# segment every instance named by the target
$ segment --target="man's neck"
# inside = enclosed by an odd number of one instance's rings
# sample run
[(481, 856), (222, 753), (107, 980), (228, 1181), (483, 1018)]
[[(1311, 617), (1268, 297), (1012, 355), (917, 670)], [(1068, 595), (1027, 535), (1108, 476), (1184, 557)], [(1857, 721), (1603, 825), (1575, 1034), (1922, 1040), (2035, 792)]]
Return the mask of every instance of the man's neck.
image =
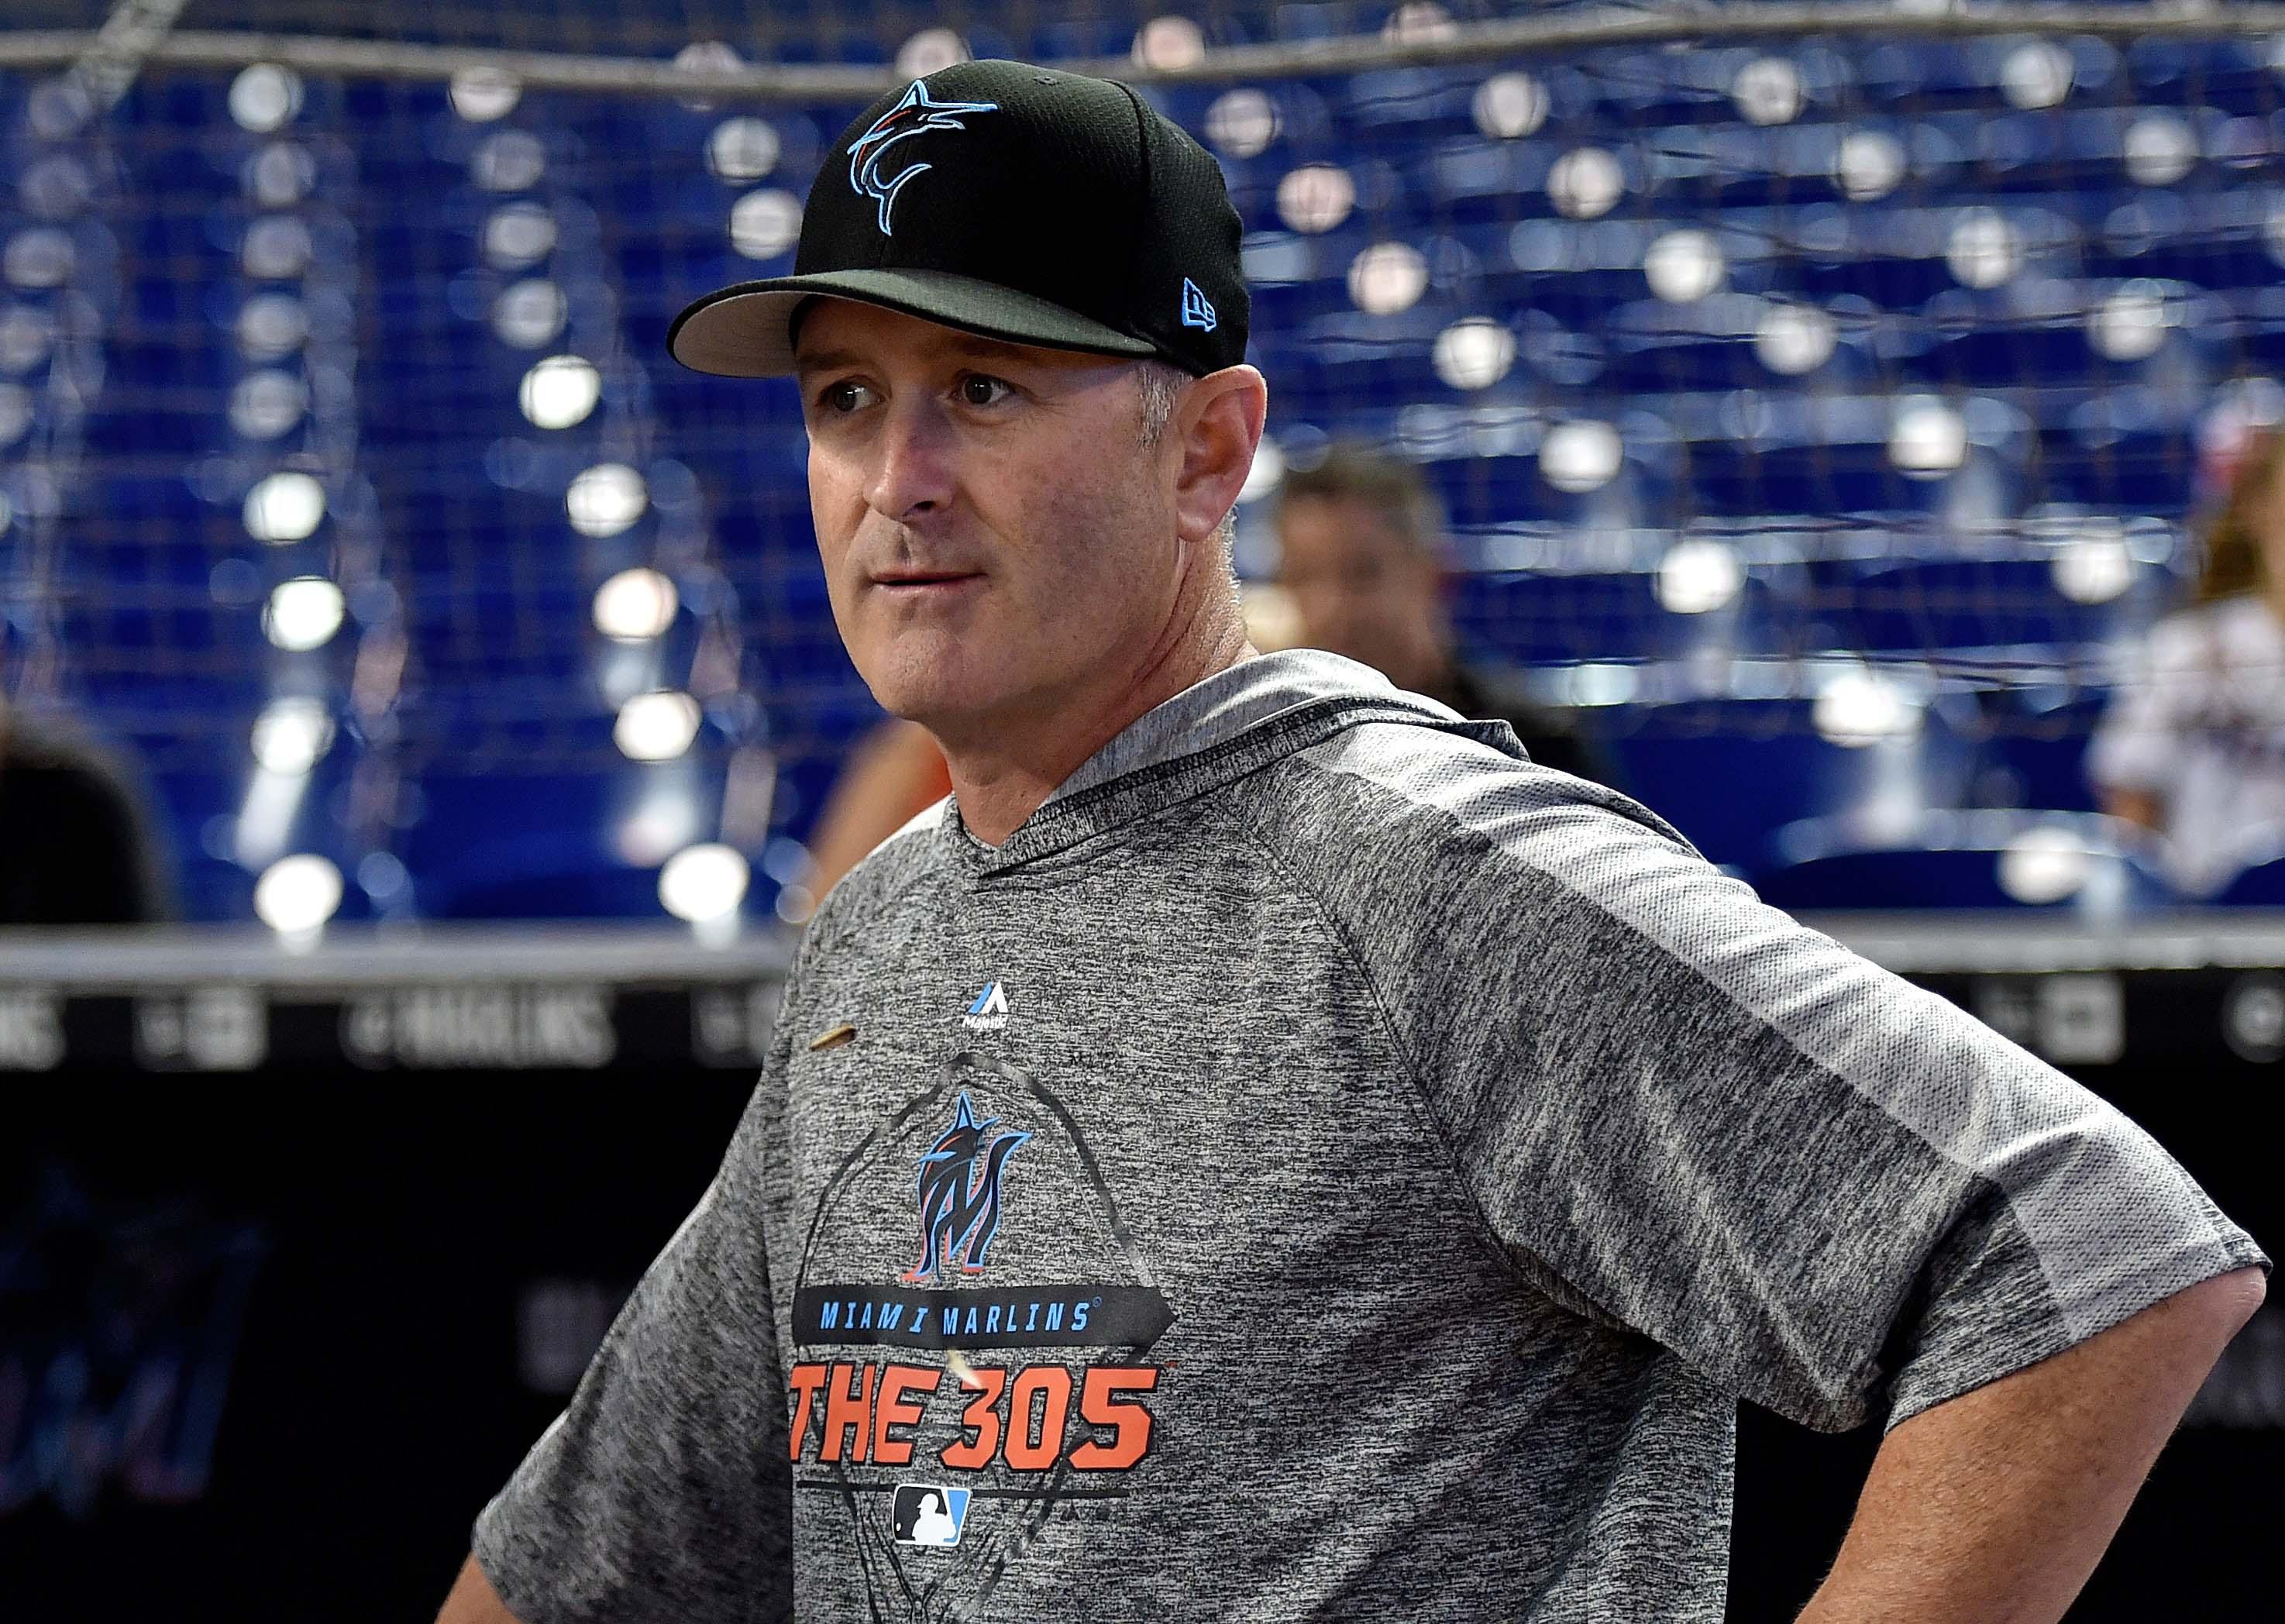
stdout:
[(1166, 640), (1135, 676), (1105, 696), (1051, 698), (1047, 709), (938, 732), (963, 821), (971, 836), (995, 846), (1013, 834), (1075, 770), (1140, 717), (1206, 678), (1256, 655), (1235, 611), (1193, 625)]

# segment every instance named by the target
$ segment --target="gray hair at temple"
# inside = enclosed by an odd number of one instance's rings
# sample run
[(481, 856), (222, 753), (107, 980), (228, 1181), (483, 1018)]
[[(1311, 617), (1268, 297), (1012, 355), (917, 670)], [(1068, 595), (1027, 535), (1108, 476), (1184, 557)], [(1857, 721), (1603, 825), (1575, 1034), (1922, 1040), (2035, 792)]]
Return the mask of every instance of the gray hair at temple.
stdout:
[[(1166, 362), (1150, 357), (1134, 364), (1139, 398), (1139, 443), (1144, 450), (1154, 450), (1161, 442), (1182, 388), (1193, 381), (1191, 374)], [(1234, 508), (1219, 525), (1214, 537), (1227, 566), (1232, 558), (1236, 529), (1236, 513)]]

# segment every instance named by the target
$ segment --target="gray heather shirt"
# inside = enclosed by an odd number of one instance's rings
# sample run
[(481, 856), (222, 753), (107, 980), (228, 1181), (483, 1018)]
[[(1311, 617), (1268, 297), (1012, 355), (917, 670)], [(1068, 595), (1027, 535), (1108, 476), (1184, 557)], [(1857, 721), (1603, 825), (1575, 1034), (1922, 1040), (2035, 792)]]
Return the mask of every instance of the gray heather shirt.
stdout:
[(1826, 1429), (1911, 1415), (2066, 1348), (2191, 1283), (2265, 1259), (2158, 1146), (2113, 1109), (1958, 1011), (1761, 905), (1639, 805), (1522, 759), (1504, 724), (1469, 724), (1332, 655), (1298, 652), (1247, 662), (1177, 696), (1111, 742), (996, 851), (942, 809), (895, 836), (826, 899), (794, 969), (773, 1055), (715, 1184), (638, 1287), (569, 1406), (476, 1524), (475, 1554), (506, 1603), (526, 1620), (1718, 1620), (1723, 1612), (1736, 1398)]

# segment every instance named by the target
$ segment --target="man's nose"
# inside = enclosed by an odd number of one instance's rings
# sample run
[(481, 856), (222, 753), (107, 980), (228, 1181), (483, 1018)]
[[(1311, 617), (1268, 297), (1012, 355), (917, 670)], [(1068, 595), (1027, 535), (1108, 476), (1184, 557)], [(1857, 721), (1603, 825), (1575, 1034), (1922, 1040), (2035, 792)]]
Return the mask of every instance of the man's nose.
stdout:
[(904, 524), (941, 511), (949, 506), (954, 488), (953, 435), (946, 415), (932, 398), (907, 396), (890, 404), (874, 447), (876, 459), (866, 492), (868, 505), (890, 521)]

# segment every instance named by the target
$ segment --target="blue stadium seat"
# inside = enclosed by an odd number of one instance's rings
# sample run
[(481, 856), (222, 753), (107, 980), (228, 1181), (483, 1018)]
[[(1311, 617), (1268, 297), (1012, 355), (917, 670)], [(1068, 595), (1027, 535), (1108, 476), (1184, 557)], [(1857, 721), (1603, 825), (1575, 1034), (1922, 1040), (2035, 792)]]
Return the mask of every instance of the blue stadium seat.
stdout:
[(1592, 734), (1611, 762), (1618, 786), (1672, 821), (1713, 862), (1754, 871), (1768, 861), (1770, 832), (1800, 816), (1841, 814), (1881, 806), (1907, 813), (1957, 804), (1968, 784), (1974, 749), (1937, 707), (1924, 713), (1917, 736), (1856, 748), (1831, 742), (1818, 734), (1811, 701), (1786, 699), (1704, 701), (1621, 707), (1592, 713)]
[(2285, 859), (2273, 859), (2255, 864), (2239, 872), (2218, 894), (2208, 899), (2213, 906), (2272, 908), (2285, 906)]
[(2236, 860), (2242, 866), (2223, 888), (2207, 900), (2222, 906), (2285, 907), (2285, 822), (2272, 822), (2243, 830), (2236, 848)]
[(2099, 643), (2140, 606), (2126, 598), (2094, 605), (2076, 604), (2055, 588), (2052, 564), (2043, 558), (1879, 560), (1824, 571), (1820, 589), (1848, 607), (1845, 646), (1872, 651), (1944, 650), (2011, 645), (2077, 645)]
[(1781, 828), (1771, 842), (1776, 856), (1750, 876), (1763, 901), (1791, 910), (1990, 909), (2063, 908), (2103, 914), (2167, 905), (2178, 899), (2157, 868), (2149, 842), (2131, 827), (2094, 814), (1936, 812), (1890, 829), (1858, 813), (1808, 820)]
[[(2203, 435), (2285, 370), (2274, 199), (2281, 90), (2263, 43), (2148, 38), (2085, 71), (2057, 107), (2011, 106), (1994, 74), (2012, 41), (1770, 43), (1804, 73), (1802, 103), (1763, 126), (1739, 111), (1736, 69), (1762, 49), (1641, 49), (1149, 89), (1148, 98), (1216, 145), (1255, 270), (1252, 357), (1272, 380), (1271, 432), (1291, 449), (1353, 435), (1418, 459), (1466, 537), (1555, 537), (1544, 568), (1471, 563), (1452, 603), (1467, 646), (1562, 685), (1582, 665), (1641, 679), (1637, 702), (1591, 713), (1634, 787), (1724, 862), (1765, 869), (1771, 831), (1873, 806), (2090, 809), (2081, 756), (2116, 655), (2179, 585)], [(230, 73), (150, 68), (99, 130), (106, 178), (75, 239), (91, 245), (79, 285), (0, 289), (0, 314), (85, 298), (102, 316), (103, 385), (75, 428), (39, 362), (9, 376), (35, 415), (6, 447), (12, 639), (58, 638), (59, 694), (153, 761), (196, 914), (244, 918), (251, 876), (205, 837), (239, 804), (253, 721), (289, 678), (346, 716), (364, 619), (315, 655), (287, 656), (263, 640), (260, 594), (282, 576), (356, 565), (396, 593), (407, 646), (383, 738), (343, 723), (294, 839), (328, 850), (337, 777), (378, 750), (405, 767), (428, 812), (398, 838), (421, 909), (656, 914), (655, 865), (629, 864), (614, 843), (640, 770), (616, 754), (591, 594), (608, 573), (642, 562), (723, 583), (710, 608), (689, 600), (655, 654), (660, 681), (684, 679), (709, 624), (760, 720), (707, 731), (689, 764), (707, 807), (726, 749), (766, 736), (780, 773), (773, 834), (805, 832), (844, 747), (879, 715), (837, 643), (809, 530), (800, 418), (790, 386), (704, 379), (662, 358), (665, 326), (688, 298), (790, 262), (746, 258), (725, 231), (734, 202), (763, 188), (803, 196), (856, 104), (695, 107), (677, 97), (530, 91), (496, 123), (463, 120), (439, 83), (305, 78), (299, 115), (270, 133), (232, 122)], [(248, 294), (314, 291), (245, 264), (247, 229), (265, 213), (304, 217), (348, 305), (333, 352), (247, 358), (234, 324)], [(881, 62), (930, 18), (887, 0), (786, 0), (735, 44), (748, 60)], [(1855, 750), (1818, 738), (1802, 694), (1838, 658), (1915, 667), (1937, 698), (1917, 740)], [(372, 513), (273, 551), (245, 534), (239, 506), (254, 478), (298, 459), (371, 485)], [(695, 501), (600, 539), (570, 528), (563, 492), (575, 473), (604, 459), (690, 468)], [(1918, 863), (1926, 894), (1967, 896), (1988, 851), (1941, 844), (1802, 856), (1781, 881), (1873, 893)], [(2140, 537), (2128, 590), (2091, 605), (2057, 589), (2046, 520), (2070, 506)], [(979, 54), (1126, 56), (1135, 19), (1095, 13), (960, 23)], [(1215, 43), (1370, 35), (1394, 6), (1243, 4), (1202, 21)], [(1698, 616), (1663, 608), (1655, 570), (1675, 538), (1718, 532), (1745, 561), (1738, 595)], [(606, 396), (582, 424), (541, 430), (516, 405), (525, 370), (558, 350), (609, 362)], [(230, 425), (231, 391), (257, 365), (334, 392), (322, 435), (309, 420), (255, 443)], [(1897, 403), (1918, 394), (1964, 413), (1966, 477), (1908, 477), (1888, 443)], [(2166, 284), (2172, 313), (2154, 347), (2105, 357), (2090, 337), (2092, 303), (2136, 279)], [(1606, 484), (1566, 490), (1540, 456), (1550, 427), (1582, 418), (1619, 426), (1625, 456)], [(1661, 299), (1644, 264), (1652, 242), (1679, 228), (1706, 231), (1725, 257), (1702, 297)], [(1348, 280), (1361, 251), (1397, 242), (1419, 253), (1422, 284), (1404, 309), (1362, 310)], [(527, 278), (566, 291), (568, 325), (524, 346), (494, 332), (494, 300)], [(781, 147), (767, 175), (717, 177), (703, 153), (729, 116), (766, 119)], [(1520, 137), (1479, 127), (1478, 91), (1493, 72), (1535, 75), (1545, 104)], [(486, 222), (511, 202), (546, 211), (558, 243), (529, 264), (487, 261)], [(1338, 219), (1284, 218), (1280, 184), (1304, 163), (1340, 169), (1355, 193)], [(1514, 341), (1504, 363), (1467, 377), (1436, 361), (1451, 323), (1488, 317)], [(2129, 129), (2176, 119), (2195, 136), (2177, 179), (2156, 183), (2126, 159)], [(1556, 161), (1588, 145), (1614, 153), (1624, 188), (1599, 203), (1552, 194)], [(509, 191), (484, 191), (472, 157), (508, 131), (538, 141), (546, 169)], [(1985, 278), (1953, 238), (1973, 208), (2026, 234), (2016, 260)], [(1852, 199), (1835, 172), (1844, 138), (1895, 141), (1903, 168)], [(1829, 317), (1828, 350), (1771, 351), (1763, 321), (1781, 306)], [(1278, 127), (1258, 148), (1213, 127), (1235, 90), (1266, 97)], [(20, 479), (37, 452), (65, 482), (46, 531)], [(622, 27), (607, 0), (565, 0), (569, 43)], [(247, 183), (265, 152), (315, 183), (258, 200)], [(35, 157), (20, 75), (0, 77), (20, 167)]]
[(2034, 688), (2023, 691), (2002, 690), (1990, 696), (1985, 710), (1986, 728), (1980, 746), (1971, 793), (1975, 805), (2091, 812), (2097, 810), (2095, 793), (2085, 766), (2090, 737), (2111, 702), (2108, 693)]

